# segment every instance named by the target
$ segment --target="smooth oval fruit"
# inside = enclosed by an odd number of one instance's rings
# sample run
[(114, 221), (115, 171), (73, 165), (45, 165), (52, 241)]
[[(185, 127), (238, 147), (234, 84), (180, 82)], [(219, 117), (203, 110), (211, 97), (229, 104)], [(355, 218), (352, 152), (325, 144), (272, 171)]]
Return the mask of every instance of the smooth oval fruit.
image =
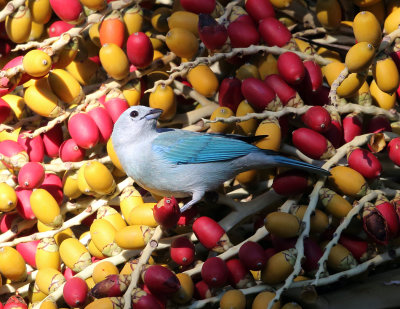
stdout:
[(193, 281), (190, 276), (184, 273), (179, 273), (175, 275), (178, 279), (180, 283), (180, 287), (178, 291), (173, 294), (172, 297), (173, 301), (179, 304), (184, 304), (188, 302), (192, 299), (194, 291), (194, 285)]
[(166, 38), (166, 43), (169, 49), (173, 52), (179, 57), (190, 59), (196, 55), (199, 45), (198, 40), (194, 34), (188, 30), (180, 28), (173, 28), (167, 33)]
[(108, 194), (114, 191), (116, 184), (113, 177), (111, 173), (105, 165), (97, 161), (91, 161), (86, 164), (84, 171), (84, 175), (85, 179), (88, 184), (96, 193), (103, 194)]
[(30, 197), (30, 202), (33, 212), (38, 219), (43, 223), (49, 226), (54, 227), (59, 227), (63, 223), (63, 219), (60, 210), (60, 208), (57, 202), (54, 198), (47, 190), (43, 189), (35, 189), (32, 193)]
[(259, 24), (258, 29), (261, 35), (261, 36), (268, 46), (274, 46), (283, 47), (288, 44), (292, 37), (291, 33), (285, 25), (275, 18), (271, 17), (268, 17), (261, 20)]
[(7, 212), (12, 210), (16, 208), (17, 202), (17, 196), (15, 191), (13, 187), (4, 182), (0, 182), (0, 211), (3, 212)]
[(366, 178), (371, 179), (379, 177), (382, 171), (382, 167), (380, 161), (369, 151), (365, 149), (359, 148), (350, 151), (347, 156), (348, 163), (350, 167), (357, 171)]
[(125, 39), (125, 27), (123, 22), (121, 13), (117, 10), (115, 10), (103, 20), (99, 28), (99, 35), (101, 46), (108, 44), (113, 44), (122, 49)]
[(360, 11), (355, 17), (353, 21), (353, 30), (355, 38), (357, 42), (368, 42), (372, 44), (375, 48), (379, 46), (382, 38), (382, 33), (380, 24), (378, 20), (373, 13), (366, 11)]
[(116, 230), (111, 223), (104, 219), (97, 219), (93, 221), (90, 227), (90, 233), (93, 241), (95, 245), (104, 255), (108, 256), (112, 256), (117, 254), (121, 252), (121, 248), (116, 244), (115, 239)]
[[(219, 122), (220, 121), (213, 123), (210, 124), (210, 128), (211, 132), (218, 133), (228, 133), (233, 130), (232, 129), (232, 124), (229, 123)], [(214, 120), (217, 118), (227, 118), (235, 115), (234, 114), (233, 112), (230, 108), (226, 107), (219, 107), (215, 109), (210, 117), (210, 120)]]
[(375, 62), (372, 68), (372, 72), (374, 77), (374, 80), (381, 91), (385, 92), (391, 95), (396, 91), (399, 86), (400, 78), (398, 69), (395, 63), (391, 57), (386, 58)]
[(217, 78), (214, 72), (210, 69), (208, 65), (198, 65), (189, 71), (187, 78), (190, 83), (195, 90), (206, 97), (210, 97), (214, 95), (218, 89), (219, 83)]
[(175, 97), (174, 91), (170, 86), (158, 85), (155, 90), (155, 91), (150, 94), (149, 99), (149, 106), (152, 108), (159, 108), (163, 110), (163, 111), (159, 119), (162, 121), (166, 121), (170, 120), (175, 116), (177, 108), (177, 103)]
[(36, 50), (29, 51), (23, 58), (23, 67), (26, 73), (34, 77), (41, 77), (47, 74), (49, 71), (52, 65), (52, 61), (49, 55), (46, 53), (40, 50), (36, 49)]
[(79, 272), (83, 270), (87, 267), (92, 264), (91, 256), (85, 246), (75, 238), (68, 238), (63, 241), (60, 245), (59, 251), (61, 258), (65, 265), (75, 272)]
[(29, 0), (28, 3), (28, 7), (30, 11), (32, 18), (33, 21), (39, 24), (45, 24), (50, 20), (52, 12), (52, 8), (51, 8), (49, 0)]
[(201, 277), (209, 286), (214, 287), (221, 287), (225, 285), (228, 279), (229, 272), (224, 260), (218, 257), (210, 257), (203, 263), (201, 271)]
[(71, 307), (80, 307), (84, 305), (87, 297), (88, 290), (88, 286), (86, 282), (82, 279), (78, 277), (74, 277), (66, 281), (63, 290), (63, 297), (66, 303)]
[(261, 245), (256, 242), (250, 241), (248, 241), (243, 244), (240, 247), (239, 251), (238, 256), (240, 260), (248, 270), (261, 270), (265, 264), (267, 260), (264, 250)]
[(199, 16), (196, 14), (191, 12), (183, 11), (175, 11), (168, 19), (168, 23), (169, 29), (178, 28), (182, 28), (191, 31), (194, 35), (198, 36), (199, 35), (198, 30)]
[(151, 64), (153, 60), (154, 51), (153, 47), (149, 38), (145, 33), (141, 32), (137, 32), (130, 35), (127, 40), (126, 47), (127, 55), (130, 62), (135, 66), (139, 68), (144, 68)]
[(46, 294), (47, 295), (54, 292), (56, 290), (66, 281), (62, 273), (55, 269), (51, 268), (45, 268), (38, 270), (36, 277), (36, 281), (35, 281), (40, 291)]
[(292, 137), (293, 144), (303, 153), (308, 156), (314, 159), (318, 159), (329, 158), (335, 154), (335, 149), (329, 141), (321, 134), (317, 132), (307, 128), (301, 128), (294, 131)]
[(184, 266), (189, 265), (194, 261), (195, 253), (195, 248), (192, 242), (187, 238), (183, 236), (182, 237), (176, 238), (171, 244), (170, 251), (170, 255), (172, 260), (179, 265)]
[(130, 213), (129, 212), (128, 220), (131, 224), (136, 225), (145, 225), (151, 227), (155, 227), (159, 226), (155, 219), (153, 213), (153, 208), (154, 208), (156, 204), (154, 203), (145, 203), (143, 204), (138, 206), (132, 209)]
[(81, 14), (83, 11), (82, 5), (79, 0), (73, 0), (69, 1), (68, 6), (66, 6), (64, 1), (62, 0), (50, 0), (50, 4), (55, 14), (62, 20), (66, 22), (68, 22), (72, 24), (78, 23), (81, 17)]
[(61, 261), (59, 250), (59, 246), (56, 243), (55, 238), (51, 237), (41, 239), (37, 247), (35, 257), (36, 269), (48, 268), (52, 268), (60, 271)]
[(210, 14), (214, 11), (216, 5), (216, 1), (214, 0), (207, 0), (199, 2), (200, 1), (192, 0), (181, 0), (180, 3), (183, 8), (188, 11), (197, 14), (201, 13)]
[(265, 219), (265, 224), (264, 222), (266, 228), (270, 233), (283, 238), (289, 238), (297, 236), (300, 232), (300, 222), (298, 218), (292, 214), (280, 212), (273, 212), (268, 214)]
[(259, 22), (264, 19), (270, 17), (275, 17), (275, 12), (273, 7), (270, 1), (268, 0), (247, 0), (245, 3), (245, 8), (248, 14), (252, 17), (254, 21)]
[(82, 88), (78, 81), (68, 72), (64, 70), (60, 69), (54, 69), (49, 73), (48, 80), (51, 88), (54, 93), (59, 99), (68, 104), (74, 104), (79, 103), (83, 99), (84, 95)]
[(101, 48), (99, 52), (100, 61), (102, 65), (105, 70), (111, 77), (115, 79), (120, 80), (128, 76), (129, 72), (129, 64), (128, 59), (126, 55), (122, 49), (117, 45), (113, 43), (105, 43)]
[(223, 309), (245, 309), (246, 307), (246, 298), (244, 294), (239, 290), (227, 290), (223, 295), (220, 301), (220, 308)]
[(277, 284), (283, 281), (291, 274), (293, 270), (293, 266), (296, 259), (297, 251), (293, 248), (286, 250), (282, 251), (275, 254), (268, 259), (264, 267), (261, 272), (261, 279), (264, 283), (272, 285)]
[(344, 194), (349, 196), (354, 197), (364, 196), (369, 189), (367, 183), (364, 178), (360, 173), (353, 169), (349, 167), (343, 166), (336, 166), (330, 170), (331, 174), (328, 179), (332, 186)]
[(16, 10), (6, 17), (5, 24), (5, 28), (8, 38), (15, 43), (23, 43), (27, 41), (31, 32), (32, 18), (29, 8), (22, 5)]
[(126, 28), (126, 32), (130, 35), (136, 32), (137, 32), (141, 31), (143, 22), (143, 13), (142, 9), (138, 6), (131, 6), (133, 7), (128, 7), (124, 12), (123, 16), (123, 20)]
[(396, 103), (396, 92), (389, 94), (381, 90), (378, 86), (375, 80), (372, 80), (371, 84), (370, 85), (370, 92), (374, 103), (378, 106), (384, 109), (388, 110), (393, 109)]
[(287, 83), (295, 85), (300, 83), (303, 79), (305, 75), (305, 69), (302, 61), (298, 55), (292, 52), (285, 52), (278, 57), (277, 64), (279, 73), (284, 79)]
[(351, 47), (347, 54), (346, 53), (345, 63), (350, 73), (357, 73), (365, 71), (370, 66), (375, 55), (375, 50), (374, 46), (370, 43), (366, 42), (359, 42)]
[(93, 147), (98, 143), (99, 139), (99, 131), (96, 124), (92, 119), (87, 113), (76, 113), (69, 118), (68, 123), (68, 130), (72, 138), (76, 143), (80, 147), (84, 149), (89, 149)]
[(276, 96), (275, 92), (265, 83), (255, 78), (246, 78), (242, 83), (241, 89), (242, 93), (245, 98), (252, 106), (258, 113), (266, 109), (273, 110), (278, 106), (273, 102)]
[(340, 23), (342, 19), (342, 13), (340, 5), (337, 0), (318, 0), (316, 6), (316, 12), (318, 21), (322, 24), (323, 27), (327, 29), (332, 30), (340, 26)]
[(45, 171), (43, 166), (40, 163), (36, 162), (28, 162), (21, 168), (18, 174), (18, 183), (22, 188), (27, 189), (33, 189), (39, 187), (42, 183), (44, 179), (45, 175)]
[[(261, 309), (265, 308), (265, 306), (269, 304), (275, 296), (275, 292), (265, 291), (260, 293), (255, 297), (255, 298), (252, 305), (252, 309)], [(273, 303), (272, 309), (278, 309), (282, 306), (280, 306), (280, 301), (278, 300), (274, 305)]]
[(155, 230), (148, 226), (142, 225), (129, 225), (116, 232), (115, 237), (115, 241), (118, 246), (124, 249), (132, 250), (144, 248), (151, 237), (154, 231)]
[(27, 271), (25, 262), (23, 258), (19, 252), (15, 249), (6, 245), (5, 247), (0, 248), (0, 272), (3, 276), (12, 281), (24, 281), (27, 276)]

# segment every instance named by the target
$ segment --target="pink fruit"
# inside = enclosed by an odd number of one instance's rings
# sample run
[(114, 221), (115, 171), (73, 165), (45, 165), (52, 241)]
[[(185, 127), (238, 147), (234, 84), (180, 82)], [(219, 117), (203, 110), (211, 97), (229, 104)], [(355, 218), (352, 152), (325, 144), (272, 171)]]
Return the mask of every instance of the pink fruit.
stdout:
[(287, 83), (295, 85), (301, 83), (305, 75), (305, 68), (302, 61), (298, 55), (292, 52), (285, 52), (278, 57), (277, 64), (279, 73)]
[(307, 272), (312, 272), (317, 270), (319, 266), (318, 262), (320, 258), (321, 258), (323, 254), (322, 250), (317, 242), (310, 238), (306, 238), (304, 241), (304, 250), (305, 260), (302, 264), (303, 269)]
[(378, 159), (370, 151), (361, 148), (357, 148), (350, 151), (347, 157), (348, 163), (351, 168), (357, 171), (361, 174), (366, 178), (371, 179), (379, 177), (382, 171), (382, 167)]
[(347, 143), (355, 139), (353, 138), (362, 134), (362, 119), (360, 114), (351, 113), (346, 116), (343, 120), (343, 124), (344, 140)]
[(49, 37), (57, 37), (61, 35), (63, 33), (69, 31), (72, 27), (73, 29), (73, 25), (61, 20), (57, 20), (51, 24), (48, 31), (49, 33)]
[(60, 147), (59, 154), (60, 157), (63, 162), (78, 162), (84, 159), (85, 155), (85, 150), (77, 145), (74, 139), (68, 139), (62, 143)]
[(302, 116), (302, 120), (307, 127), (315, 131), (322, 133), (327, 131), (328, 130), (331, 123), (331, 118), (329, 112), (324, 108), (320, 106), (314, 106), (307, 110), (307, 112)]
[[(23, 56), (18, 56), (13, 58), (5, 64), (2, 70), (7, 70), (14, 67), (21, 65), (22, 65)], [(29, 74), (25, 73), (22, 74), (22, 75), (14, 85), (14, 86), (21, 85), (26, 82), (32, 78)], [(14, 88), (10, 88), (10, 91), (14, 90), (12, 89)]]
[(169, 198), (165, 197), (159, 201), (153, 209), (153, 214), (154, 218), (157, 223), (165, 228), (173, 228), (177, 223), (181, 215), (180, 210), (178, 203), (174, 197)]
[(243, 96), (241, 92), (241, 82), (238, 78), (230, 77), (222, 80), (219, 90), (218, 100), (220, 106), (224, 106), (230, 108), (235, 114), (239, 104), (243, 100)]
[(224, 260), (220, 258), (216, 257), (209, 257), (204, 263), (202, 267), (201, 272), (202, 280), (212, 287), (221, 287), (226, 284), (228, 280), (229, 272)]
[(63, 288), (63, 296), (65, 301), (69, 306), (74, 308), (83, 306), (85, 303), (87, 297), (88, 287), (85, 280), (82, 279), (78, 277), (73, 277), (66, 282)]
[(308, 179), (308, 175), (305, 171), (299, 170), (288, 170), (279, 174), (275, 177), (273, 182), (272, 187), (275, 191), (277, 193), (284, 196), (291, 196), (303, 193), (308, 189), (309, 185)]
[(274, 91), (270, 87), (260, 80), (251, 77), (246, 79), (242, 82), (241, 91), (243, 95), (246, 99), (253, 107), (256, 111), (260, 112), (268, 108), (269, 103), (275, 99), (276, 95)]
[(326, 132), (323, 133), (324, 135), (331, 143), (336, 149), (343, 145), (344, 141), (343, 134), (343, 130), (342, 125), (340, 121), (340, 115), (339, 117), (333, 116), (333, 118), (331, 114), (331, 123)]
[(239, 250), (238, 256), (241, 261), (245, 266), (247, 269), (252, 270), (261, 270), (265, 264), (266, 263), (266, 259), (264, 250), (261, 245), (256, 242), (250, 241), (248, 241), (242, 245), (241, 246)]
[(368, 242), (357, 238), (353, 236), (341, 235), (339, 242), (342, 245), (351, 252), (354, 257), (360, 262), (365, 261), (365, 260), (368, 256)]
[(21, 296), (17, 294), (10, 297), (7, 301), (4, 306), (4, 309), (28, 309), (28, 307), (25, 301)]
[(119, 98), (112, 98), (107, 100), (104, 104), (104, 106), (111, 117), (114, 123), (118, 120), (119, 116), (127, 109), (129, 108), (129, 105), (126, 100)]
[(216, 1), (214, 0), (205, 0), (201, 1), (195, 0), (180, 0), (180, 3), (185, 10), (191, 12), (198, 14), (201, 13), (207, 14), (211, 14), (214, 10), (216, 5)]
[(88, 112), (88, 114), (96, 124), (99, 131), (99, 142), (102, 143), (106, 143), (110, 137), (112, 132), (114, 123), (110, 115), (104, 107), (100, 106), (92, 108)]
[(50, 173), (46, 173), (45, 176), (44, 180), (40, 188), (47, 190), (55, 199), (60, 206), (63, 200), (63, 190), (62, 180), (56, 174)]
[(66, 267), (63, 273), (64, 278), (68, 281), (69, 280), (76, 274), (73, 270), (67, 267)]
[(256, 22), (260, 22), (261, 20), (266, 18), (269, 17), (275, 17), (275, 12), (273, 7), (270, 1), (268, 0), (247, 0), (245, 3), (245, 8), (247, 12)]
[[(14, 141), (10, 140), (5, 140), (0, 142), (0, 154), (1, 154), (11, 159), (18, 159), (17, 161), (20, 163), (28, 162), (28, 155), (22, 146), (18, 143)], [(8, 168), (12, 168), (12, 166), (8, 164), (3, 161), (0, 161), (0, 167), (2, 163), (4, 166)]]
[(212, 50), (216, 50), (222, 48), (228, 37), (228, 33), (227, 30), (223, 24), (218, 24), (212, 16), (207, 14), (199, 14), (198, 30), (199, 36), (201, 40), (208, 49)]
[(18, 182), (19, 186), (25, 189), (31, 189), (38, 188), (42, 183), (44, 179), (45, 175), (45, 171), (43, 167), (40, 163), (36, 162), (28, 162), (21, 168), (18, 174)]
[(224, 230), (217, 222), (210, 218), (205, 216), (203, 216), (196, 219), (192, 227), (193, 231), (203, 246), (209, 249), (221, 248), (221, 239), (227, 237)]
[(174, 273), (170, 270), (165, 267), (158, 265), (150, 265), (145, 271), (143, 276), (144, 282), (151, 292), (155, 294), (170, 294), (178, 291), (180, 287), (180, 283), (178, 279)]
[(367, 123), (366, 133), (376, 133), (385, 132), (383, 131), (391, 132), (392, 130), (389, 119), (386, 116), (382, 115), (374, 115)]
[(378, 197), (375, 203), (375, 206), (387, 223), (390, 235), (391, 238), (395, 238), (399, 233), (400, 225), (398, 216), (394, 207), (393, 204), (386, 200), (386, 198), (381, 199)]
[(317, 132), (307, 128), (299, 128), (293, 132), (292, 137), (292, 141), (296, 148), (297, 148), (303, 153), (309, 157), (313, 159), (321, 159), (328, 158), (332, 156), (334, 152), (334, 148), (331, 144), (324, 136)]
[(254, 281), (250, 273), (243, 263), (240, 259), (235, 258), (227, 261), (226, 260), (226, 265), (228, 269), (229, 273), (228, 277), (229, 279), (229, 283), (233, 286), (231, 287), (237, 288), (239, 289), (244, 288), (252, 284), (253, 280)]
[(55, 158), (58, 157), (59, 153), (59, 149), (63, 141), (63, 136), (62, 125), (58, 124), (48, 131), (42, 134), (42, 138), (44, 146), (45, 152), (45, 154), (51, 158)]
[(126, 275), (111, 274), (113, 275), (108, 275), (105, 279), (97, 283), (90, 291), (90, 295), (96, 298), (111, 297), (115, 297), (122, 296), (130, 282), (131, 278), (130, 273), (129, 275), (125, 274)]
[(16, 213), (13, 212), (9, 213), (4, 213), (1, 215), (0, 222), (0, 232), (3, 233), (4, 233), (9, 230), (12, 226), (13, 222), (16, 222), (16, 220), (20, 220), (21, 219), (19, 215)]
[(238, 17), (238, 19), (230, 23), (227, 29), (228, 34), (231, 44), (232, 48), (247, 47), (251, 45), (255, 45), (259, 42), (260, 36), (258, 31), (254, 24), (247, 22), (239, 21), (242, 19)]
[(24, 133), (32, 133), (32, 131), (24, 131), (19, 134), (17, 142), (24, 148), (28, 155), (31, 162), (43, 162), (45, 151), (43, 140), (41, 136), (42, 135), (39, 135), (31, 139), (31, 138), (25, 136)]
[(17, 187), (15, 190), (18, 200), (16, 208), (21, 217), (22, 217), (27, 220), (31, 220), (36, 218), (32, 210), (30, 202), (30, 197), (32, 193), (32, 190), (26, 189), (20, 188), (22, 187)]
[(78, 113), (69, 118), (68, 125), (68, 130), (71, 136), (75, 141), (77, 145), (85, 149), (89, 149), (93, 147), (98, 143), (99, 139), (99, 131), (96, 124), (92, 119), (87, 113)]
[(79, 19), (80, 15), (83, 11), (83, 9), (81, 3), (77, 0), (70, 0), (68, 1), (68, 5), (62, 0), (50, 0), (50, 4), (55, 14), (62, 20), (68, 22), (75, 22)]
[(203, 279), (195, 284), (194, 297), (194, 298), (199, 299), (204, 299), (212, 297), (212, 292), (210, 287)]
[(395, 137), (397, 138), (393, 138), (389, 143), (387, 147), (389, 157), (396, 165), (400, 166), (400, 137)]
[(320, 66), (315, 62), (311, 60), (308, 60), (303, 62), (303, 64), (305, 68), (305, 76), (302, 84), (303, 84), (307, 91), (316, 91), (321, 87), (323, 80), (323, 75)]
[(160, 304), (157, 298), (151, 294), (144, 291), (138, 288), (133, 289), (132, 298), (132, 309), (146, 309), (150, 308), (155, 309), (161, 309), (163, 308)]
[(0, 124), (9, 120), (12, 119), (12, 110), (8, 103), (2, 99), (0, 97)]
[(138, 68), (142, 68), (146, 67), (152, 63), (153, 59), (154, 51), (153, 46), (149, 37), (145, 33), (141, 32), (137, 32), (130, 35), (127, 40), (126, 47), (127, 55), (130, 62)]
[(276, 94), (282, 102), (283, 105), (296, 106), (298, 102), (295, 102), (297, 94), (297, 92), (290, 86), (286, 83), (286, 82), (280, 75), (276, 74), (273, 74), (269, 75), (265, 78), (264, 83), (272, 89)]
[(27, 263), (33, 267), (36, 268), (36, 262), (35, 258), (37, 247), (40, 241), (41, 240), (35, 240), (31, 241), (17, 244), (15, 248), (21, 255), (24, 259), (26, 263)]
[(262, 38), (268, 46), (275, 46), (282, 47), (288, 44), (292, 37), (291, 33), (286, 26), (274, 17), (268, 17), (261, 20), (258, 27), (259, 32)]
[(170, 255), (173, 261), (179, 265), (184, 266), (190, 265), (194, 260), (195, 252), (195, 248), (192, 242), (186, 237), (182, 236), (183, 237), (176, 238), (172, 243), (170, 249)]

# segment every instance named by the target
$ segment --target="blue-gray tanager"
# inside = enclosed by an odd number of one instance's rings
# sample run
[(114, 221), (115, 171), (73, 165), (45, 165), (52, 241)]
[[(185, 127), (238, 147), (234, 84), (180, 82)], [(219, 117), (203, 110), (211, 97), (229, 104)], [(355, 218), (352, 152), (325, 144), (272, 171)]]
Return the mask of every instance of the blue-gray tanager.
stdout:
[(133, 106), (126, 110), (119, 118), (115, 124), (112, 136), (112, 142), (116, 153), (127, 175), (133, 178), (135, 182), (147, 190), (160, 196), (168, 196), (183, 197), (192, 196), (192, 199), (181, 208), (182, 212), (188, 209), (202, 198), (206, 192), (214, 190), (225, 181), (233, 178), (236, 174), (251, 169), (267, 168), (277, 166), (290, 166), (312, 172), (321, 175), (329, 175), (328, 171), (307, 163), (287, 158), (271, 150), (264, 150), (246, 142), (246, 137), (237, 135), (206, 134), (176, 129), (164, 129), (156, 127), (158, 117), (162, 114), (162, 109), (155, 109), (143, 106)]

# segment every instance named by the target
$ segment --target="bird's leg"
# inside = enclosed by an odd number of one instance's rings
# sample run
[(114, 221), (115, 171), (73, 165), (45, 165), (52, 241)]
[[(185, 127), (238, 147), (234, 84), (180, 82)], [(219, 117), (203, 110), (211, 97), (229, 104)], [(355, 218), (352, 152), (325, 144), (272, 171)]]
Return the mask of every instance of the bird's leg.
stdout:
[(192, 198), (189, 202), (185, 204), (180, 208), (180, 212), (182, 213), (187, 210), (191, 208), (191, 207), (202, 199), (205, 193), (206, 192), (200, 191), (193, 192), (192, 197)]

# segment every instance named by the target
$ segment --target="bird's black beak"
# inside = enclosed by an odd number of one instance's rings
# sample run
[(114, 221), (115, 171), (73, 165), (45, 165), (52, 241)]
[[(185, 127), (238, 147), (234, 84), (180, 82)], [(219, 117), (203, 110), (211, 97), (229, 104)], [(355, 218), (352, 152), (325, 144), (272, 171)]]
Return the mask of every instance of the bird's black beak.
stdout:
[(161, 115), (163, 111), (162, 109), (161, 109), (156, 108), (152, 109), (144, 116), (147, 120), (156, 119)]

